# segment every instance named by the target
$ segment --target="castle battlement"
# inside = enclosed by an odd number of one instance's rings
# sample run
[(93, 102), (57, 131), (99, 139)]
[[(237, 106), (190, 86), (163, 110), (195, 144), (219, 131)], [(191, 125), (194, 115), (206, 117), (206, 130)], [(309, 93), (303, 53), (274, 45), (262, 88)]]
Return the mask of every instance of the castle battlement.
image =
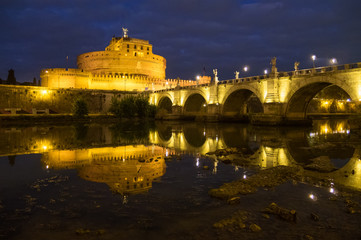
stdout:
[(196, 81), (192, 80), (165, 79), (166, 59), (153, 53), (153, 46), (146, 40), (131, 38), (125, 33), (123, 37), (113, 37), (104, 51), (97, 51), (80, 54), (77, 58), (77, 69), (59, 68), (42, 69), (40, 74), (42, 86), (53, 88), (76, 88), (106, 90), (133, 91), (157, 90), (179, 86), (190, 86), (210, 82), (210, 76)]

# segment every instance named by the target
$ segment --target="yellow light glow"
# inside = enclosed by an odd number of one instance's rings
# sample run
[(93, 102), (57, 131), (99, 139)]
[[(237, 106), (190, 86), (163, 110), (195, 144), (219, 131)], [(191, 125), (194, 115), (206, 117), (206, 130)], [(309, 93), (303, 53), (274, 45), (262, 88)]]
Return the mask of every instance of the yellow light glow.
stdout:
[(344, 102), (340, 101), (337, 101), (337, 108), (342, 111), (346, 108), (345, 107)]
[[(359, 84), (358, 83), (357, 90), (358, 88), (357, 94), (358, 92), (358, 98), (360, 102), (361, 100), (361, 85)], [(355, 87), (356, 87), (356, 86), (355, 85)]]
[(44, 95), (48, 93), (48, 91), (47, 90), (43, 90), (40, 92)]
[(324, 108), (326, 108), (326, 110), (329, 106), (330, 102), (327, 100), (321, 100), (320, 104), (321, 102), (321, 107)]
[(263, 95), (264, 99), (265, 100), (266, 100), (267, 94), (267, 90), (264, 91), (264, 97)]
[(323, 135), (328, 133), (330, 128), (330, 127), (329, 123), (325, 123), (321, 125), (320, 124), (319, 134)]

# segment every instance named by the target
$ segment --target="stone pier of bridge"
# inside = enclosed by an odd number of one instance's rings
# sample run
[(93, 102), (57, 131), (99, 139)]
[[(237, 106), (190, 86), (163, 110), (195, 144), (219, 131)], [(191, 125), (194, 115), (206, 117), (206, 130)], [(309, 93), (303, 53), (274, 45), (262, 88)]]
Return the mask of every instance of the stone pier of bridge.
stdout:
[(357, 63), (298, 70), (287, 72), (278, 72), (274, 66), (270, 74), (244, 78), (240, 78), (218, 81), (218, 77), (215, 75), (214, 80), (209, 84), (198, 85), (183, 87), (178, 85), (174, 88), (170, 88), (157, 91), (150, 94), (150, 103), (155, 104), (160, 110), (157, 117), (161, 119), (173, 120), (188, 119), (207, 121), (249, 121), (254, 124), (274, 125), (293, 124), (306, 124), (311, 122), (307, 113), (307, 109), (311, 101), (317, 93), (325, 88), (333, 85), (338, 87), (348, 94), (349, 98), (345, 104), (354, 106), (351, 114), (360, 115), (361, 103), (361, 62)]

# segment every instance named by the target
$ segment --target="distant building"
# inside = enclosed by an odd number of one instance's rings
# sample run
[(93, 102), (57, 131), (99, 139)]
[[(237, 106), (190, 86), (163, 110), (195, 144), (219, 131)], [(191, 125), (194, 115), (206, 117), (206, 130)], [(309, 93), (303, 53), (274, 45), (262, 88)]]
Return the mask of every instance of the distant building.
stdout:
[[(40, 74), (41, 80), (41, 86), (56, 88), (72, 88), (95, 89), (133, 91), (155, 90), (174, 87), (178, 85), (184, 86), (197, 84), (197, 82), (188, 80), (165, 79), (166, 59), (153, 53), (153, 46), (146, 40), (132, 38), (128, 37), (126, 28), (123, 37), (113, 37), (109, 44), (104, 51), (98, 51), (81, 54), (77, 58), (77, 69), (54, 68), (50, 69), (43, 69)], [(210, 81), (210, 77), (202, 79), (201, 85)]]
[(7, 79), (6, 84), (12, 85), (16, 85), (16, 80), (15, 76), (14, 71), (15, 70), (11, 69), (8, 71), (8, 75)]

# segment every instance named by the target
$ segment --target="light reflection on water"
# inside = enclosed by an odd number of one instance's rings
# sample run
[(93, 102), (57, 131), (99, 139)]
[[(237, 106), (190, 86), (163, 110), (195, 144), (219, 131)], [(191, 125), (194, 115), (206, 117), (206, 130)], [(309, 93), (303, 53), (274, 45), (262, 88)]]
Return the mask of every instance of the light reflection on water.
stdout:
[[(353, 173), (355, 181), (347, 181), (355, 187), (359, 188), (357, 172), (355, 169), (359, 169), (359, 151), (357, 147), (357, 139), (350, 134), (350, 128), (346, 120), (317, 120), (311, 128), (272, 128), (235, 124), (203, 124), (191, 123), (185, 124), (165, 123), (157, 124), (155, 128), (145, 129), (139, 135), (138, 130), (132, 129), (127, 135), (113, 127), (102, 125), (92, 125), (85, 128), (86, 132), (78, 133), (80, 126), (70, 127), (41, 127), (0, 129), (3, 138), (0, 144), (0, 155), (9, 157), (9, 164), (16, 164), (16, 155), (42, 154), (41, 161), (45, 169), (77, 169), (79, 176), (86, 180), (98, 182), (106, 182), (113, 191), (117, 191), (116, 188), (123, 189), (118, 191), (124, 192), (126, 188), (130, 189), (130, 185), (138, 189), (149, 188), (153, 179), (162, 176), (166, 170), (164, 159), (175, 155), (190, 154), (195, 156), (197, 168), (200, 163), (199, 156), (205, 156), (208, 152), (235, 147), (242, 150), (245, 157), (252, 161), (252, 165), (257, 165), (262, 168), (268, 168), (280, 165), (290, 166), (300, 164), (307, 164), (310, 159), (325, 158), (341, 171)], [(216, 174), (218, 163), (217, 159), (213, 159), (212, 171)], [(153, 159), (157, 159), (156, 165)], [(84, 131), (84, 127), (79, 130)], [(133, 142), (129, 146), (129, 141)], [(79, 139), (80, 134), (83, 138)]]
[[(236, 179), (247, 179), (252, 173), (252, 168), (248, 169), (248, 165), (226, 165), (216, 156), (206, 154), (221, 149), (233, 148), (238, 149), (245, 161), (261, 168), (272, 168), (280, 165), (289, 166), (302, 166), (309, 171), (316, 171), (310, 167), (314, 162), (319, 160), (332, 166), (332, 170), (317, 173), (322, 177), (327, 177), (331, 182), (328, 191), (332, 194), (337, 194), (337, 185), (341, 185), (361, 189), (360, 139), (353, 133), (345, 120), (341, 121), (320, 120), (314, 122), (313, 128), (274, 128), (235, 124), (172, 123), (162, 122), (149, 127), (129, 126), (90, 125), (82, 126), (54, 126), (19, 128), (1, 128), (0, 153), (0, 176), (1, 181), (0, 192), (2, 196), (17, 198), (15, 187), (27, 192), (23, 189), (30, 185), (32, 189), (46, 195), (51, 203), (61, 201), (41, 190), (55, 182), (61, 184), (69, 179), (69, 186), (63, 187), (63, 192), (67, 189), (73, 189), (71, 201), (87, 201), (85, 196), (98, 194), (97, 199), (109, 198), (108, 193), (121, 196), (123, 207), (119, 206), (115, 198), (111, 204), (126, 211), (122, 214), (129, 216), (135, 208), (142, 208), (146, 202), (150, 206), (173, 203), (168, 206), (169, 215), (182, 211), (180, 206), (208, 206), (210, 200), (207, 194), (208, 189)], [(314, 201), (318, 199), (317, 194), (312, 192), (307, 197)], [(31, 163), (25, 161), (33, 157), (31, 171), (27, 171)], [(106, 188), (91, 184), (106, 184)], [(79, 189), (84, 183), (87, 190)], [(0, 201), (0, 208), (3, 204), (4, 197)], [(154, 207), (153, 211), (164, 211)], [(130, 207), (124, 210), (124, 204)], [(102, 206), (97, 203), (94, 207)], [(59, 199), (66, 199), (63, 195)], [(46, 179), (46, 183), (40, 179)]]

